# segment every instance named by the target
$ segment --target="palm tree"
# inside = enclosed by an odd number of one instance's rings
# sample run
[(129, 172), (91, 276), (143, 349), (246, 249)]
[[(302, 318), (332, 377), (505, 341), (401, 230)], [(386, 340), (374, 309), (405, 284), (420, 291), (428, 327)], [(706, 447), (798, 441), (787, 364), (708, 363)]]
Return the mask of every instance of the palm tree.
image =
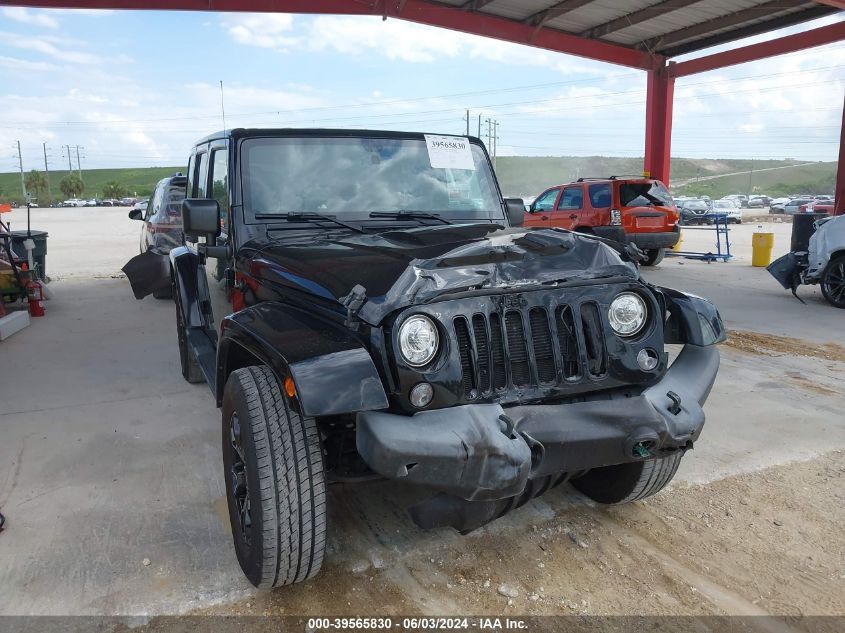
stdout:
[(25, 186), (28, 192), (32, 194), (36, 198), (40, 198), (44, 202), (45, 202), (43, 194), (48, 193), (48, 182), (44, 174), (35, 170), (31, 170), (25, 177)]
[(59, 184), (61, 190), (64, 195), (69, 198), (75, 198), (82, 194), (85, 186), (82, 180), (77, 176), (73, 174), (70, 174), (62, 179)]
[(103, 187), (102, 193), (104, 198), (109, 199), (118, 199), (123, 197), (125, 193), (125, 189), (121, 185), (115, 181), (108, 181)]

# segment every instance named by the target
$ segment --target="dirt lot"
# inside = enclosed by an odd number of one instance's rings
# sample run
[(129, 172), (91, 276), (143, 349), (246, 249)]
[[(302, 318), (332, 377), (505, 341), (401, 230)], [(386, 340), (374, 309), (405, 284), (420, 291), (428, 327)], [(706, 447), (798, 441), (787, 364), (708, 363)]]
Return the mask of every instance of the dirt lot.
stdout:
[[(815, 288), (801, 289), (807, 305), (797, 302), (761, 269), (749, 267), (752, 226), (731, 227), (736, 258), (725, 265), (673, 258), (644, 274), (649, 281), (713, 298), (731, 330), (716, 385), (706, 407), (708, 421), (694, 451), (685, 457), (672, 488), (650, 500), (615, 508), (595, 507), (566, 485), (467, 537), (445, 529), (425, 533), (412, 524), (404, 509), (424, 493), (387, 482), (332, 489), (329, 553), (322, 574), (309, 583), (268, 593), (257, 592), (243, 579), (233, 555), (223, 494), (218, 413), (206, 386), (186, 384), (179, 376), (172, 303), (147, 299), (136, 303), (118, 269), (138, 248), (138, 225), (126, 219), (124, 209), (54, 209), (34, 212), (32, 227), (49, 230), (48, 269), (54, 278), (47, 316), (0, 345), (4, 367), (0, 390), (0, 506), (10, 522), (0, 537), (0, 614), (102, 615), (233, 614), (356, 615), (391, 614), (735, 614), (845, 614), (845, 434), (841, 313), (823, 302)], [(788, 246), (789, 225), (774, 223), (760, 227), (776, 233), (776, 256)], [(697, 250), (708, 248), (706, 231), (687, 237)], [(24, 219), (12, 213), (19, 229)]]
[(258, 594), (236, 604), (206, 609), (201, 613), (252, 614), (506, 614), (675, 615), (708, 614), (801, 616), (845, 613), (845, 532), (845, 452), (836, 451), (811, 461), (776, 467), (699, 486), (680, 486), (651, 499), (623, 507), (598, 507), (583, 500), (568, 488), (551, 492), (533, 507), (509, 517), (508, 525), (490, 526), (464, 538), (444, 534), (422, 540), (412, 527), (404, 534), (384, 534), (372, 507), (358, 505), (359, 497), (335, 491), (332, 499), (334, 524), (349, 525), (348, 514), (357, 515), (385, 546), (378, 558), (359, 546), (372, 540), (336, 530), (329, 562), (315, 581), (276, 592)]

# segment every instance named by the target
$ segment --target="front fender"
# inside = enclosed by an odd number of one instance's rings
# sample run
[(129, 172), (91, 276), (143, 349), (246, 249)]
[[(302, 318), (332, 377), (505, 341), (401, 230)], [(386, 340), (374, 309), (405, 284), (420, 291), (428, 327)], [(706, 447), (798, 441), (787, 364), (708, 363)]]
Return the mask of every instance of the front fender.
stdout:
[(129, 260), (121, 269), (127, 276), (136, 299), (142, 299), (155, 291), (167, 289), (171, 282), (170, 265), (167, 256), (154, 249), (149, 249)]
[(671, 343), (704, 346), (720, 343), (726, 340), (726, 331), (718, 310), (711, 302), (703, 298), (668, 288), (658, 287), (657, 290), (662, 294), (666, 301), (666, 307), (670, 314), (665, 326), (665, 343)]
[(310, 416), (334, 415), (387, 408), (388, 403), (381, 379), (369, 353), (360, 342), (342, 327), (296, 308), (273, 302), (263, 302), (230, 315), (223, 320), (218, 351), (216, 390), (218, 405), (222, 402), (223, 389), (229, 372), (229, 359), (238, 346), (270, 367), (281, 381), (288, 374), (293, 378), (300, 407), (304, 414)]
[(179, 295), (179, 302), (186, 327), (191, 328), (196, 327), (204, 330), (214, 336), (213, 316), (210, 312), (210, 302), (208, 284), (203, 264), (197, 254), (185, 246), (181, 246), (170, 251), (170, 266), (173, 271), (175, 283), (175, 290)]

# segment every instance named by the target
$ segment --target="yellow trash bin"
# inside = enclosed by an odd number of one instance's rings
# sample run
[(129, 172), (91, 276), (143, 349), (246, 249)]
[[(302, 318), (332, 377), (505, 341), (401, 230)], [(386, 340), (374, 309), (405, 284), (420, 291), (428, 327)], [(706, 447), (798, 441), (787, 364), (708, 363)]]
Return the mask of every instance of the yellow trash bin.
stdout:
[(679, 252), (682, 250), (683, 236), (683, 231), (679, 232), (679, 238), (677, 242), (672, 248), (671, 250), (675, 252)]
[(771, 262), (772, 251), (774, 243), (774, 233), (769, 232), (763, 233), (758, 233), (754, 232), (752, 238), (752, 266), (757, 267), (767, 267)]

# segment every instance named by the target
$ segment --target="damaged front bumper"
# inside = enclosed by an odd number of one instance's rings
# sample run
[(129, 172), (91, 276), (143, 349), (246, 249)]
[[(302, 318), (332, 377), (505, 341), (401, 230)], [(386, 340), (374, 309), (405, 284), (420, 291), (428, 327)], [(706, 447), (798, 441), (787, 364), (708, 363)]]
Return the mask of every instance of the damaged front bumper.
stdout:
[(718, 370), (720, 352), (713, 346), (686, 345), (660, 382), (636, 394), (620, 392), (593, 394), (587, 401), (565, 404), (524, 405), (504, 408), (496, 404), (476, 404), (422, 412), (409, 416), (373, 411), (358, 413), (356, 439), (359, 453), (372, 470), (384, 476), (431, 487), (453, 497), (469, 501), (506, 499), (521, 494), (529, 480), (556, 473), (576, 473), (599, 467), (642, 460), (671, 451), (689, 449), (700, 434), (704, 423), (703, 405), (710, 392)]

